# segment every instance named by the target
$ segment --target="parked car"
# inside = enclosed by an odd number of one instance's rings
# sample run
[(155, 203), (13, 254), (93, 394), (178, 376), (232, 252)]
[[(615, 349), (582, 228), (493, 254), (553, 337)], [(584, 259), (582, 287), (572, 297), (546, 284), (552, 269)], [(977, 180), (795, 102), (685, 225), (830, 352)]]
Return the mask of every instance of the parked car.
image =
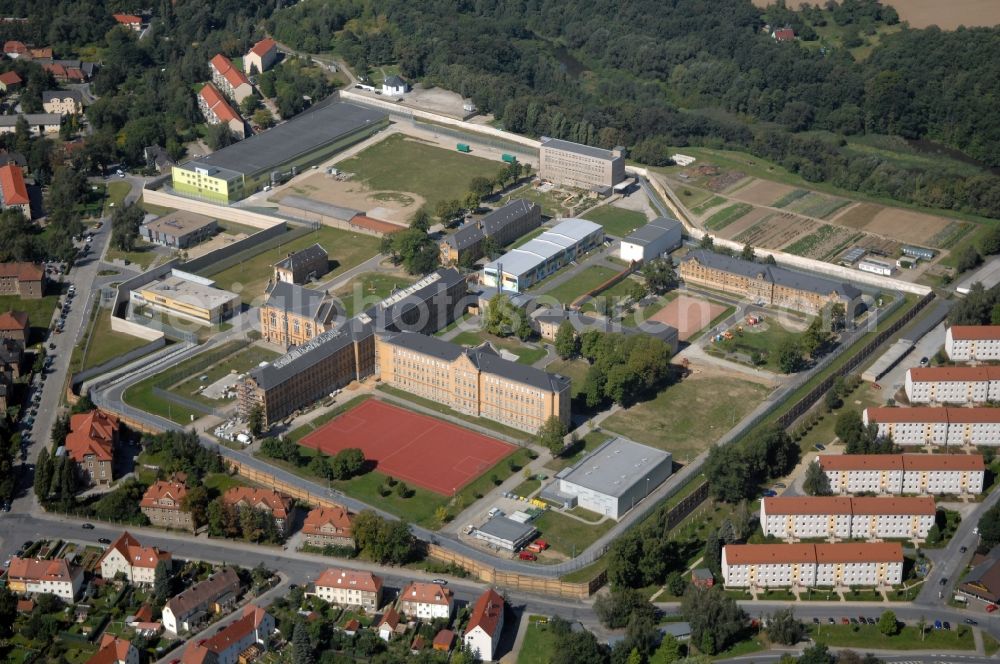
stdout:
[(998, 608), (999, 607), (995, 604), (988, 604), (985, 609), (987, 613), (991, 613), (995, 612)]
[(841, 624), (846, 625), (850, 624), (850, 619), (846, 617), (843, 617), (841, 620)]
[(926, 367), (929, 363), (929, 358), (927, 357), (922, 357), (919, 362), (920, 366), (922, 367)]
[(935, 620), (934, 623), (934, 628), (937, 629), (942, 629), (942, 624), (941, 620)]
[(971, 618), (967, 618), (963, 621), (967, 624), (972, 625), (978, 625), (977, 621)]
[(777, 492), (773, 490), (766, 490), (762, 493), (764, 497), (773, 497), (777, 496)]
[(432, 583), (438, 584), (441, 585), (447, 585), (448, 581), (444, 579), (440, 578), (435, 578), (437, 579), (433, 579)]
[(940, 586), (944, 586), (946, 585), (948, 581), (947, 577), (944, 577), (940, 579), (939, 584)]
[(818, 617), (814, 617), (813, 619), (813, 623), (817, 625), (821, 624), (820, 623), (820, 619)]
[(965, 546), (961, 546), (960, 549), (960, 553), (964, 554), (965, 553), (967, 552), (968, 548)]
[(88, 522), (89, 523), (84, 523), (80, 526), (84, 529), (90, 530), (94, 529), (94, 525)]
[(109, 545), (112, 541), (108, 538), (103, 537), (98, 539), (99, 544)]
[(533, 553), (529, 551), (521, 551), (518, 556), (520, 560), (531, 561), (537, 561), (537, 556)]
[(814, 448), (819, 451), (823, 451), (825, 450), (825, 446), (822, 444), (818, 444), (814, 445)]
[(828, 624), (832, 624), (830, 625), (836, 624), (836, 620), (832, 617), (828, 617)]
[(946, 630), (950, 630), (951, 628), (950, 622), (946, 621), (945, 620), (942, 624), (944, 629)]

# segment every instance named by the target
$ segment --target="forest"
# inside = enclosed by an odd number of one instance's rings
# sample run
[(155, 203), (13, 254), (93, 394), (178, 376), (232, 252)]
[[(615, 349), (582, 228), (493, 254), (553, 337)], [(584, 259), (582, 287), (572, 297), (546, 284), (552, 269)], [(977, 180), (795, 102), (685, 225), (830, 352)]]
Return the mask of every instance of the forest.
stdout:
[[(975, 176), (894, 163), (876, 154), (846, 154), (844, 136), (880, 133), (934, 141), (961, 151), (991, 167), (1000, 166), (1000, 29), (964, 29), (952, 32), (904, 29), (883, 38), (868, 58), (858, 63), (845, 48), (807, 49), (796, 43), (777, 43), (762, 31), (767, 16), (747, 0), (676, 0), (667, 4), (654, 0), (482, 0), (456, 3), (451, 0), (313, 0), (276, 12), (266, 25), (278, 39), (313, 50), (338, 52), (359, 71), (397, 63), (403, 77), (454, 90), (496, 116), (507, 129), (535, 136), (546, 135), (602, 146), (627, 145), (634, 160), (651, 165), (668, 164), (670, 149), (690, 145), (738, 149), (769, 159), (813, 182), (827, 182), (855, 191), (933, 207), (1000, 217), (1000, 178), (984, 170)], [(846, 0), (834, 10), (835, 20), (890, 23), (899, 19), (870, 0)]]

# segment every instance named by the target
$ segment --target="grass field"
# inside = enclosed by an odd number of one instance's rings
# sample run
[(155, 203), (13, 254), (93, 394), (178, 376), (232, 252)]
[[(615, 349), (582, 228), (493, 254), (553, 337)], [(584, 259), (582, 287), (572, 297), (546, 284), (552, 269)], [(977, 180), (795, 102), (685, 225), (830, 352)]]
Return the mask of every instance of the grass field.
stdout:
[(335, 293), (344, 306), (346, 316), (351, 317), (361, 310), (378, 302), (392, 294), (395, 289), (402, 289), (414, 283), (414, 279), (372, 272), (364, 273), (353, 279), (348, 287)]
[(546, 368), (547, 372), (560, 374), (571, 379), (572, 383), (571, 388), (571, 396), (575, 397), (582, 389), (585, 378), (590, 366), (589, 362), (583, 359), (564, 360), (558, 359), (550, 363)]
[(469, 346), (477, 346), (487, 340), (497, 347), (508, 351), (518, 356), (518, 363), (531, 365), (545, 357), (546, 351), (544, 347), (531, 348), (515, 338), (506, 338), (502, 339), (483, 332), (465, 331), (453, 338), (452, 343)]
[(697, 193), (703, 196), (710, 196), (708, 199), (690, 208), (690, 211), (695, 214), (702, 214), (712, 208), (725, 203), (727, 199), (716, 195), (712, 195), (704, 190), (697, 190)]
[(30, 337), (29, 344), (42, 340), (51, 320), (59, 299), (59, 294), (51, 294), (39, 299), (23, 299), (15, 295), (0, 296), (0, 312), (13, 311), (22, 311), (28, 314), (30, 327), (29, 331)]
[(503, 202), (505, 203), (515, 199), (522, 198), (538, 204), (542, 209), (542, 215), (549, 217), (572, 217), (589, 205), (581, 195), (555, 190), (545, 192), (541, 191), (529, 183), (525, 186), (510, 193), (504, 197)]
[(521, 649), (516, 660), (516, 664), (548, 664), (552, 659), (555, 652), (555, 640), (554, 635), (545, 623), (538, 621), (539, 616), (529, 616), (529, 622), (527, 626)]
[(642, 213), (609, 205), (604, 205), (593, 209), (584, 214), (583, 218), (590, 220), (603, 226), (607, 234), (618, 237), (624, 237), (636, 229), (646, 224), (649, 220)]
[(149, 341), (138, 337), (113, 331), (111, 327), (111, 311), (103, 308), (98, 314), (89, 338), (83, 358), (82, 368), (85, 369), (102, 364), (114, 358), (128, 353), (149, 343)]
[(113, 213), (114, 209), (121, 207), (125, 198), (131, 190), (131, 186), (128, 182), (119, 180), (110, 182), (107, 186), (105, 202), (104, 205), (103, 216), (109, 216)]
[(565, 304), (570, 304), (577, 298), (595, 288), (617, 274), (615, 270), (602, 266), (591, 266), (579, 272), (571, 278), (544, 293), (547, 296), (553, 297)]
[(554, 550), (569, 556), (574, 557), (611, 528), (616, 522), (610, 518), (597, 525), (588, 525), (577, 520), (552, 510), (548, 510), (534, 521), (533, 525), (541, 532), (541, 537), (547, 541)]
[[(406, 192), (413, 193), (423, 197), (431, 210), (441, 200), (460, 199), (468, 192), (471, 179), (476, 176), (493, 177), (502, 169), (500, 163), (440, 148), (415, 139), (396, 134), (366, 149), (357, 155), (337, 164), (340, 170), (353, 174), (372, 190)], [(400, 165), (410, 165), (406, 169)]]
[(591, 431), (573, 445), (571, 447), (569, 452), (563, 456), (557, 457), (550, 460), (545, 464), (545, 468), (555, 472), (574, 464), (581, 460), (586, 454), (608, 440), (612, 439), (612, 436), (601, 431)]
[(122, 260), (126, 261), (126, 264), (135, 264), (139, 266), (144, 270), (150, 267), (159, 254), (156, 250), (156, 245), (137, 238), (135, 243), (135, 247), (133, 251), (126, 252), (109, 245), (105, 257), (106, 261)]
[(686, 463), (706, 449), (762, 401), (770, 391), (765, 386), (729, 377), (690, 377), (664, 389), (653, 399), (620, 411), (605, 420), (602, 425), (604, 429), (615, 432), (642, 443), (670, 451), (677, 462)]
[(204, 271), (203, 275), (215, 279), (218, 287), (239, 293), (245, 303), (249, 303), (263, 294), (268, 280), (272, 276), (274, 264), (289, 254), (303, 249), (315, 243), (322, 245), (329, 253), (331, 269), (326, 276), (333, 276), (349, 269), (379, 253), (379, 238), (349, 232), (323, 226), (292, 240), (267, 249), (250, 259), (218, 272)]
[(781, 373), (778, 364), (778, 351), (784, 343), (797, 340), (802, 334), (786, 329), (772, 318), (767, 321), (768, 329), (761, 332), (751, 332), (749, 328), (745, 328), (743, 334), (733, 330), (734, 338), (729, 340), (710, 341), (704, 349), (714, 355), (720, 355), (726, 353), (741, 353), (747, 356), (746, 364), (750, 364), (749, 359), (754, 353), (758, 353), (764, 358), (764, 362), (761, 366), (771, 371)]
[(879, 630), (878, 625), (839, 625), (810, 625), (809, 630), (815, 640), (833, 647), (845, 647), (865, 649), (912, 650), (973, 650), (975, 647), (971, 630), (965, 628), (963, 636), (959, 636), (959, 627), (955, 625), (953, 630), (935, 629), (928, 629), (923, 640), (916, 626), (906, 626), (896, 635), (891, 637), (883, 635)]

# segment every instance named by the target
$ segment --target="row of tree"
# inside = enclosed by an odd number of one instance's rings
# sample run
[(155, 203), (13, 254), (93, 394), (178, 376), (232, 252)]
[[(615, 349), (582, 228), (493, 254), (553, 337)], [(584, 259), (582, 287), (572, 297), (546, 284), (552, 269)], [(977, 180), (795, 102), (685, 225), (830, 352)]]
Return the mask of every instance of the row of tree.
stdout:
[(761, 485), (767, 480), (784, 476), (793, 469), (798, 461), (800, 452), (799, 446), (781, 426), (773, 425), (756, 432), (740, 442), (722, 446), (713, 446), (706, 461), (704, 474), (709, 483), (711, 495), (717, 499), (734, 504), (743, 500), (755, 498), (759, 493)]

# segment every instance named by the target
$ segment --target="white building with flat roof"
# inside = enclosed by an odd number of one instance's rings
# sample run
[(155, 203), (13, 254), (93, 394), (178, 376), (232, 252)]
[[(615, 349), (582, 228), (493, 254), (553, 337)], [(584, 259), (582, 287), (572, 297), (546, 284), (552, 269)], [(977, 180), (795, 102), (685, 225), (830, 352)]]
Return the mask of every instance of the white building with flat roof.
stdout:
[(981, 454), (937, 454), (859, 455), (845, 454), (841, 455), (819, 455), (816, 461), (827, 476), (833, 494), (873, 493), (878, 494), (938, 494), (957, 495), (982, 493), (985, 465)]
[(160, 279), (155, 279), (131, 291), (131, 296), (134, 306), (142, 308), (147, 307), (152, 310), (176, 316), (202, 324), (217, 324), (239, 312), (241, 305), (240, 295), (215, 287), (214, 281), (174, 269), (170, 275)]
[(983, 325), (977, 326), (955, 325), (946, 330), (945, 350), (949, 358), (953, 361), (990, 361), (1000, 359), (1000, 325)]
[(546, 493), (554, 493), (567, 502), (618, 520), (670, 476), (672, 472), (672, 455), (668, 452), (649, 447), (621, 437), (617, 437), (604, 443), (575, 465), (557, 473), (555, 482), (546, 489)]
[(659, 217), (638, 228), (622, 239), (619, 254), (621, 259), (627, 261), (645, 262), (656, 258), (681, 246), (683, 225), (678, 221), (664, 217)]
[(603, 226), (583, 219), (570, 218), (564, 221), (521, 246), (486, 264), (483, 269), (482, 281), (484, 285), (518, 293), (538, 282), (575, 260), (579, 256), (604, 242)]

